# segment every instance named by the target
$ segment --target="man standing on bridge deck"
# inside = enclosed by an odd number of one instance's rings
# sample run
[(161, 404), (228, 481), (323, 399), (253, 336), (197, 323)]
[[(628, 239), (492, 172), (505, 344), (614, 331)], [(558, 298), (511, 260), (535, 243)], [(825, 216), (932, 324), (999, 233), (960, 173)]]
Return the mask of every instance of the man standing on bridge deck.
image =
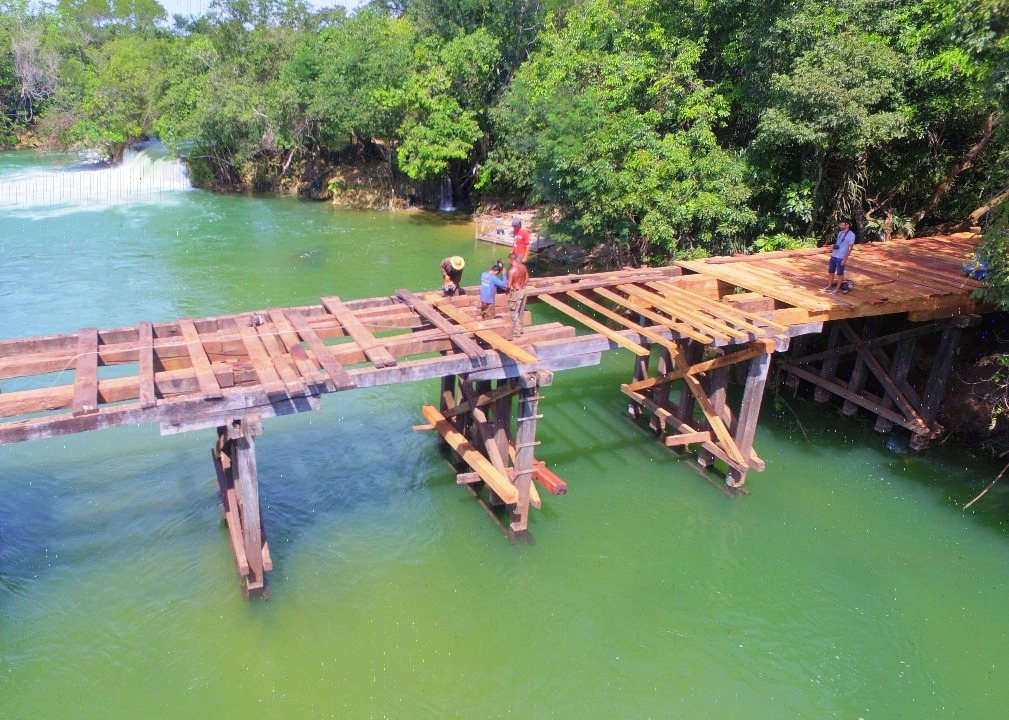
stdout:
[(461, 295), (466, 294), (461, 284), (461, 279), (465, 263), (464, 259), (460, 256), (452, 256), (446, 258), (441, 262), (440, 267), (443, 277), (443, 281), (442, 290), (444, 295), (449, 296), (453, 295), (457, 292)]
[(529, 278), (528, 271), (521, 256), (515, 252), (511, 252), (508, 257), (510, 268), (508, 275), (509, 308), (512, 326), (512, 338), (519, 338), (522, 333), (522, 325), (527, 296), (526, 287)]
[(528, 254), (530, 241), (530, 232), (522, 227), (522, 220), (516, 217), (512, 220), (513, 236), (513, 252), (525, 263)]
[(847, 218), (840, 218), (839, 223), (839, 231), (834, 241), (828, 267), (829, 279), (828, 284), (820, 291), (835, 294), (841, 289), (844, 280), (845, 267), (856, 239), (855, 234), (851, 229), (851, 220)]
[(496, 294), (498, 288), (503, 289), (507, 287), (506, 281), (500, 276), (503, 269), (503, 264), (500, 260), (496, 260), (490, 269), (481, 274), (480, 295), (480, 301), (481, 317), (486, 320), (493, 319), (496, 315)]

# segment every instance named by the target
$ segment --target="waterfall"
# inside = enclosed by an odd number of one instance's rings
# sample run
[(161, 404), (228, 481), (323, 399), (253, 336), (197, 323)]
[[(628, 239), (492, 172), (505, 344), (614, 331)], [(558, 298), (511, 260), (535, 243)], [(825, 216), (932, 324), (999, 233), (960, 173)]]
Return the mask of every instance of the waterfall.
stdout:
[(78, 212), (99, 211), (120, 206), (170, 203), (176, 193), (192, 189), (185, 167), (181, 161), (170, 158), (160, 142), (151, 142), (135, 150), (130, 149), (125, 152), (121, 162), (115, 165), (106, 165), (93, 156), (80, 158), (74, 163), (42, 169), (37, 168), (0, 174), (0, 210), (31, 218), (53, 217)]
[(446, 177), (442, 182), (440, 187), (439, 210), (445, 212), (451, 212), (456, 210), (453, 200), (453, 193), (452, 182), (450, 178)]

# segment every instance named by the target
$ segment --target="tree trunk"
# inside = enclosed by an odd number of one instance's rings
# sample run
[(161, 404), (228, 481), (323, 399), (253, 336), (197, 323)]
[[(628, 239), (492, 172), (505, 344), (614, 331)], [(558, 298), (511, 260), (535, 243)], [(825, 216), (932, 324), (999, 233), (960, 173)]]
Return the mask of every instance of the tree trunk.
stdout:
[(994, 130), (1001, 118), (997, 113), (991, 113), (985, 118), (981, 140), (971, 147), (961, 161), (953, 167), (942, 182), (937, 186), (928, 202), (912, 217), (912, 225), (917, 226), (927, 213), (931, 211), (941, 197), (951, 189), (955, 180), (959, 175), (972, 167), (977, 157), (990, 141)]
[(985, 205), (972, 212), (965, 221), (953, 229), (954, 232), (967, 232), (973, 227), (978, 225), (982, 218), (993, 209), (1009, 198), (1009, 189), (993, 198)]

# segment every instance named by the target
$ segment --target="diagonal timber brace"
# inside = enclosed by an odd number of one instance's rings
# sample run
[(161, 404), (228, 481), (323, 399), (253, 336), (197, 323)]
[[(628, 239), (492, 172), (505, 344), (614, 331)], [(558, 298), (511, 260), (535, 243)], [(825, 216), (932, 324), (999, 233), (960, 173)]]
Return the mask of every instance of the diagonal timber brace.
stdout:
[[(733, 487), (741, 486), (749, 469), (763, 469), (763, 463), (752, 449), (762, 396), (775, 343), (774, 339), (764, 338), (736, 347), (740, 349), (705, 360), (701, 359), (703, 345), (696, 343), (684, 350), (680, 341), (663, 341), (656, 376), (643, 378), (639, 368), (633, 381), (620, 388), (636, 405), (652, 413), (652, 423), (670, 433), (663, 440), (668, 447), (699, 446), (699, 462), (707, 467), (716, 458), (728, 466), (726, 483)], [(738, 417), (734, 418), (726, 403), (725, 389), (729, 367), (748, 362), (744, 393)], [(680, 401), (674, 405), (668, 401), (670, 384), (681, 380)], [(695, 417), (694, 404), (701, 410), (701, 417)]]

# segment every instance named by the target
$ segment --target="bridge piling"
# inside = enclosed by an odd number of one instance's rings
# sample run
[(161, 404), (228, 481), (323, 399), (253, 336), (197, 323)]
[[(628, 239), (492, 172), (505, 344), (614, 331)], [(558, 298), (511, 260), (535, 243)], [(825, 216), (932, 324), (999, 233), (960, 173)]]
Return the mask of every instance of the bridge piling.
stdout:
[(246, 596), (268, 597), (265, 574), (272, 566), (261, 518), (254, 437), (262, 433), (261, 418), (252, 416), (235, 420), (217, 429), (218, 440), (211, 452), (217, 474), (221, 514), (227, 528), (243, 591)]

